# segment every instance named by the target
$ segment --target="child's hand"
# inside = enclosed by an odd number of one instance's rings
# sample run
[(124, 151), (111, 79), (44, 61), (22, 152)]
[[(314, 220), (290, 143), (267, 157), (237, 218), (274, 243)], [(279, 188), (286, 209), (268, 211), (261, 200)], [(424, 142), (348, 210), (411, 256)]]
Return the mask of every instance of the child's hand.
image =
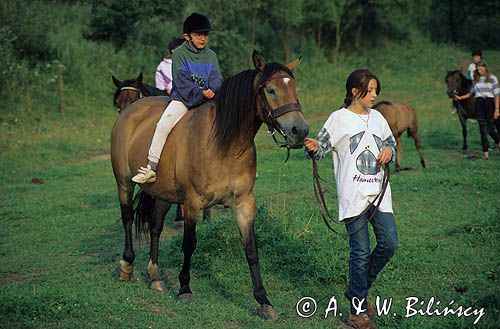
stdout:
[(207, 98), (208, 99), (212, 99), (215, 95), (215, 94), (211, 89), (207, 89), (202, 92), (203, 97)]
[(310, 138), (307, 137), (305, 140), (304, 145), (307, 151), (315, 153), (317, 153), (319, 146), (318, 142), (314, 139)]
[(385, 164), (391, 161), (392, 157), (392, 148), (390, 147), (384, 147), (379, 154), (377, 159), (380, 164)]

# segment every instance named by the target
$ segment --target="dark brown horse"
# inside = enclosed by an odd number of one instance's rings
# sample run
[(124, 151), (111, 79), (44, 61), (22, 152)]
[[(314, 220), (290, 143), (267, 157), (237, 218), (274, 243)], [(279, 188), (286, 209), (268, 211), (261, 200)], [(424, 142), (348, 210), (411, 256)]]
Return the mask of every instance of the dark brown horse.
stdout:
[[(150, 287), (162, 291), (166, 289), (159, 273), (158, 260), (158, 245), (165, 214), (173, 203), (185, 203), (185, 213), (183, 242), (184, 262), (179, 276), (180, 286), (178, 296), (181, 301), (189, 301), (192, 296), (189, 284), (191, 258), (196, 246), (195, 228), (197, 215), (200, 209), (219, 204), (235, 207), (237, 221), (253, 284), (253, 294), (259, 304), (258, 315), (264, 318), (274, 318), (276, 314), (267, 296), (260, 273), (259, 261), (254, 231), (255, 199), (253, 191), (256, 169), (256, 151), (254, 138), (263, 122), (283, 135), (288, 147), (301, 149), (309, 128), (302, 114), (296, 93), (297, 86), (292, 73), (299, 59), (285, 66), (277, 63), (266, 63), (260, 54), (254, 51), (253, 60), (256, 70), (247, 70), (225, 80), (218, 93), (215, 102), (209, 102), (189, 111), (176, 125), (169, 135), (163, 150), (169, 156), (162, 156), (158, 165), (156, 182), (141, 185), (142, 191), (156, 200), (152, 219), (150, 223), (150, 260), (147, 268), (150, 278)], [(119, 116), (112, 130), (111, 158), (118, 190), (122, 219), (125, 231), (125, 244), (123, 257), (120, 261), (120, 279), (129, 280), (133, 271), (134, 253), (132, 243), (132, 224), (133, 220), (132, 197), (134, 185), (130, 178), (146, 160), (155, 127), (167, 104), (167, 97), (147, 97), (130, 104)]]
[(382, 114), (388, 123), (393, 134), (396, 139), (397, 145), (396, 144), (397, 152), (396, 157), (395, 172), (399, 172), (402, 159), (402, 142), (401, 135), (406, 131), (408, 135), (413, 138), (420, 160), (422, 167), (425, 168), (426, 166), (421, 149), (420, 139), (418, 133), (418, 124), (416, 114), (412, 106), (408, 104), (404, 104), (392, 103), (385, 100), (374, 105), (374, 108)]
[[(461, 96), (470, 92), (472, 87), (472, 82), (465, 77), (459, 69), (454, 71), (448, 71), (445, 78), (445, 82), (447, 86), (447, 95), (453, 100), (452, 105), (456, 110), (462, 127), (463, 143), (462, 150), (464, 153), (467, 149), (467, 119), (476, 119), (475, 106), (475, 97), (470, 97), (466, 99), (458, 101), (453, 98), (457, 95)], [(500, 119), (494, 120), (497, 131), (500, 132)]]
[(121, 81), (116, 78), (117, 77), (112, 76), (113, 82), (116, 88), (113, 98), (113, 103), (118, 109), (119, 114), (124, 110), (126, 106), (132, 103), (141, 98), (151, 96), (169, 96), (166, 92), (155, 87), (143, 83), (143, 76), (141, 72), (136, 79), (133, 79)]

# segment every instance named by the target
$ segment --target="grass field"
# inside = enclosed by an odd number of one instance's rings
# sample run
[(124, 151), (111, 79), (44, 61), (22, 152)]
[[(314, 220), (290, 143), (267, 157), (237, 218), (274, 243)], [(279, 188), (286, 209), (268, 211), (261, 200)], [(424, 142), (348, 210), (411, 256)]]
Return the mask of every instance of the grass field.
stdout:
[[(115, 270), (123, 249), (123, 233), (110, 161), (104, 156), (109, 151), (109, 133), (116, 116), (111, 104), (112, 87), (108, 72), (98, 79), (109, 79), (109, 92), (93, 94), (91, 85), (84, 93), (68, 95), (65, 115), (36, 111), (38, 99), (33, 99), (32, 112), (4, 111), (0, 128), (0, 328), (339, 328), (349, 308), (343, 295), (348, 279), (348, 243), (346, 237), (331, 234), (321, 220), (314, 201), (311, 176), (311, 164), (300, 151), (293, 151), (290, 160), (284, 165), (285, 151), (276, 148), (262, 128), (257, 137), (259, 178), (255, 188), (257, 203), (256, 229), (263, 278), (270, 299), (279, 314), (276, 321), (263, 321), (254, 314), (257, 305), (252, 296), (250, 276), (232, 211), (216, 209), (212, 219), (197, 226), (198, 246), (193, 258), (191, 287), (196, 297), (194, 304), (184, 305), (175, 300), (182, 258), (180, 231), (170, 226), (173, 212), (169, 214), (160, 248), (160, 265), (169, 290), (163, 294), (147, 289), (146, 269), (149, 247), (147, 241), (135, 241), (136, 257), (135, 279), (130, 282), (119, 282)], [(468, 55), (450, 47), (406, 49), (403, 45), (398, 49), (346, 60), (340, 67), (306, 58), (296, 74), (306, 117), (314, 135), (329, 115), (341, 102), (346, 75), (355, 67), (371, 67), (382, 81), (382, 95), (378, 98), (413, 104), (417, 112), (427, 169), (421, 170), (412, 140), (404, 138), (403, 167), (413, 167), (390, 178), (401, 246), (372, 289), (371, 295), (394, 300), (391, 314), (379, 318), (375, 323), (382, 328), (497, 328), (500, 321), (499, 276), (500, 152), (494, 151), (489, 161), (481, 160), (477, 122), (469, 122), (469, 155), (476, 154), (479, 160), (472, 160), (458, 152), (462, 144), (458, 118), (451, 113), (443, 81), (446, 65), (450, 68), (463, 63)], [(476, 316), (405, 316), (406, 299), (412, 295), (427, 303), (432, 297), (440, 301), (440, 310), (454, 300), (453, 307), (484, 308), (484, 316), (473, 326)], [(320, 162), (321, 175), (327, 180), (329, 202), (333, 210), (337, 209), (330, 157)], [(314, 297), (319, 309), (311, 318), (299, 318), (294, 305), (304, 296)], [(341, 315), (324, 317), (329, 300), (334, 295), (337, 299)], [(500, 51), (484, 52), (492, 67), (500, 68)]]

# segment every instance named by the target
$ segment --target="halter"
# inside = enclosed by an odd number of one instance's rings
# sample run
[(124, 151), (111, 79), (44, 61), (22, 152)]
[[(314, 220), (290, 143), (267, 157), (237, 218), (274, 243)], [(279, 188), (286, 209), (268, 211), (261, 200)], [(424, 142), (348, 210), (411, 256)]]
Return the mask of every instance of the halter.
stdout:
[(144, 96), (141, 90), (137, 88), (129, 86), (125, 86), (127, 87), (122, 87), (121, 86), (120, 91), (127, 90), (131, 90), (135, 91), (139, 93), (139, 98), (143, 98)]
[[(301, 106), (299, 102), (295, 103), (289, 103), (278, 107), (274, 109), (272, 109), (264, 93), (264, 88), (267, 82), (276, 80), (284, 78), (288, 78), (294, 80), (287, 74), (282, 72), (273, 78), (268, 79), (258, 83), (257, 88), (257, 94), (260, 98), (263, 104), (261, 108), (259, 108), (259, 113), (262, 117), (262, 121), (266, 123), (268, 127), (268, 134), (273, 137), (273, 139), (278, 147), (286, 147), (288, 152), (285, 162), (287, 161), (290, 155), (290, 148), (287, 142), (287, 136), (276, 120), (279, 117), (285, 114), (290, 112), (297, 111), (302, 113)], [(277, 140), (275, 134), (275, 130), (284, 138), (283, 142)]]

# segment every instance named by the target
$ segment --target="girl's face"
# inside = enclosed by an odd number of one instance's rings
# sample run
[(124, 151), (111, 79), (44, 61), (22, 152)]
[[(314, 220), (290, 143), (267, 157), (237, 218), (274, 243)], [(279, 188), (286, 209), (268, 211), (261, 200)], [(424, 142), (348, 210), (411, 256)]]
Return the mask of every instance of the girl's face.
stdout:
[(202, 32), (196, 33), (198, 32), (193, 32), (190, 34), (191, 40), (191, 42), (197, 47), (195, 48), (201, 49), (205, 48), (208, 42), (209, 36), (208, 32)]
[[(377, 94), (377, 89), (378, 85), (376, 80), (375, 79), (371, 79), (368, 84), (367, 92), (365, 96), (361, 98), (356, 97), (359, 102), (366, 108), (372, 108), (378, 95)], [(353, 88), (353, 95), (357, 95), (361, 94), (361, 91), (356, 88)]]
[(478, 66), (477, 69), (478, 72), (480, 76), (484, 76), (485, 75), (487, 70), (486, 67), (482, 66)]

